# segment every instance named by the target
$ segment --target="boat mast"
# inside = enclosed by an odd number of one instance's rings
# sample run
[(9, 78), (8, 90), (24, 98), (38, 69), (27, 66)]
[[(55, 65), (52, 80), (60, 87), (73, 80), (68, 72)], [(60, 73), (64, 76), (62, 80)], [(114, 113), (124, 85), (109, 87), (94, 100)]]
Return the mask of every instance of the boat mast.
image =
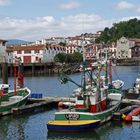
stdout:
[(17, 76), (17, 71), (16, 66), (19, 66), (21, 61), (21, 58), (15, 57), (14, 59), (13, 57), (14, 63), (14, 95), (18, 94), (16, 93), (17, 83), (17, 78), (16, 80)]
[(84, 41), (84, 35), (82, 39), (83, 41), (82, 45), (83, 55), (83, 72), (82, 76), (83, 80), (83, 96), (84, 102), (84, 106), (86, 106), (86, 94), (85, 96), (86, 92), (86, 84), (85, 73), (85, 69), (86, 63), (85, 54)]
[(106, 64), (105, 65), (106, 70), (105, 71), (105, 86), (109, 85), (108, 84), (108, 67), (107, 69), (108, 65), (107, 59), (108, 61), (107, 56), (107, 49), (105, 53), (106, 57), (105, 55), (105, 60)]
[(14, 63), (14, 95), (16, 95), (16, 63)]
[(111, 59), (109, 60), (110, 66), (110, 70), (109, 75), (110, 79), (110, 83), (112, 86), (112, 63)]
[(101, 88), (100, 84), (100, 80), (101, 72), (100, 74), (101, 70), (101, 64), (99, 62), (98, 67), (98, 71), (97, 84), (97, 95), (98, 103), (98, 107), (97, 111), (100, 111), (101, 109), (101, 104), (100, 106), (101, 98), (101, 92), (100, 88)]

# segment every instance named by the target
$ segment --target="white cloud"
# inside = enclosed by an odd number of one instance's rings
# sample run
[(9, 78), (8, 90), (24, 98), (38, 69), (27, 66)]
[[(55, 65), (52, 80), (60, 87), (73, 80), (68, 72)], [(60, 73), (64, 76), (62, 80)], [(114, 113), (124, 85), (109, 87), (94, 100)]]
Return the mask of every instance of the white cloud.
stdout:
[(0, 0), (0, 6), (2, 6), (6, 5), (10, 3), (10, 0)]
[(66, 10), (70, 10), (78, 8), (80, 5), (80, 3), (73, 1), (71, 1), (71, 2), (63, 4), (60, 5), (61, 8)]
[(117, 8), (121, 10), (126, 9), (131, 9), (135, 8), (135, 5), (126, 1), (121, 1), (121, 2), (117, 4)]
[(64, 17), (58, 20), (51, 16), (42, 17), (38, 17), (34, 19), (27, 20), (23, 19), (14, 19), (10, 18), (0, 19), (0, 30), (1, 36), (0, 38), (5, 39), (10, 39), (14, 38), (23, 39), (31, 41), (34, 41), (40, 39), (51, 37), (56, 36), (54, 37), (61, 36), (65, 36), (65, 37), (78, 35), (82, 33), (88, 32), (89, 33), (96, 33), (96, 31), (102, 30), (106, 27), (111, 27), (113, 23), (119, 22), (121, 21), (128, 20), (133, 18), (137, 18), (140, 19), (140, 17), (128, 17), (121, 19), (116, 19), (106, 20), (99, 16), (94, 14), (89, 14), (91, 15), (85, 14), (78, 14), (80, 15), (70, 16)]
[(137, 8), (136, 11), (140, 13), (140, 8)]

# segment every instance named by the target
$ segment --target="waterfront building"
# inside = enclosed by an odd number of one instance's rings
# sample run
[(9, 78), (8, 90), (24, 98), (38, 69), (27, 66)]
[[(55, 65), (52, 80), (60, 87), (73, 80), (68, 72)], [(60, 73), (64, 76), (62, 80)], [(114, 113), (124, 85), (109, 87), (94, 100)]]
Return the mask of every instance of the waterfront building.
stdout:
[(110, 45), (109, 46), (109, 53), (112, 58), (116, 58), (116, 43), (114, 42)]
[(135, 42), (135, 44), (131, 49), (132, 57), (135, 58), (133, 57), (137, 58), (140, 57), (140, 39), (134, 38), (136, 39), (129, 39), (134, 42)]
[(0, 40), (0, 62), (7, 62), (7, 58), (6, 47), (6, 42), (8, 41), (1, 39)]
[(21, 60), (22, 63), (43, 63), (54, 62), (54, 58), (56, 54), (60, 53), (64, 53), (65, 52), (65, 48), (59, 45), (25, 45), (21, 46), (23, 45), (17, 45), (19, 46), (15, 46), (7, 47), (6, 52), (7, 50), (8, 58), (8, 62), (10, 63), (14, 63), (17, 58)]
[(116, 53), (116, 57), (119, 59), (124, 59), (131, 58), (131, 47), (135, 46), (134, 45), (134, 42), (129, 40), (130, 39), (124, 38), (126, 37), (121, 37), (117, 42), (116, 46), (117, 44), (116, 48), (117, 47)]
[(140, 39), (136, 38), (132, 38), (128, 39), (124, 37), (120, 38), (117, 42), (117, 44), (116, 49), (117, 47), (116, 53), (116, 57), (119, 59), (125, 59), (129, 58), (138, 57), (140, 56)]

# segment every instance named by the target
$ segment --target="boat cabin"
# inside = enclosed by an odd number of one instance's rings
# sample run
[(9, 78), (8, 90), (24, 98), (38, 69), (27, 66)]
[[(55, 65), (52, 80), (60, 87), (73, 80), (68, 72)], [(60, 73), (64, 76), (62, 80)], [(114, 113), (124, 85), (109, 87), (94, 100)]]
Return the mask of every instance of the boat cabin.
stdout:
[(8, 92), (10, 85), (6, 84), (0, 84), (0, 91), (4, 93), (2, 94), (8, 94)]

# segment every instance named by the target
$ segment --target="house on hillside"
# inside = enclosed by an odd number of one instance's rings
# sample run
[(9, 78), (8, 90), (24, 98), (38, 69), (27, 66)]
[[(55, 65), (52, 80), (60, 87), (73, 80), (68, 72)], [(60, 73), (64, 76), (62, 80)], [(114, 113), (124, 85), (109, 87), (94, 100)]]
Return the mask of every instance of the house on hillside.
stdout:
[(82, 53), (82, 47), (75, 44), (66, 44), (65, 48), (66, 50), (66, 54), (72, 54), (76, 52)]

